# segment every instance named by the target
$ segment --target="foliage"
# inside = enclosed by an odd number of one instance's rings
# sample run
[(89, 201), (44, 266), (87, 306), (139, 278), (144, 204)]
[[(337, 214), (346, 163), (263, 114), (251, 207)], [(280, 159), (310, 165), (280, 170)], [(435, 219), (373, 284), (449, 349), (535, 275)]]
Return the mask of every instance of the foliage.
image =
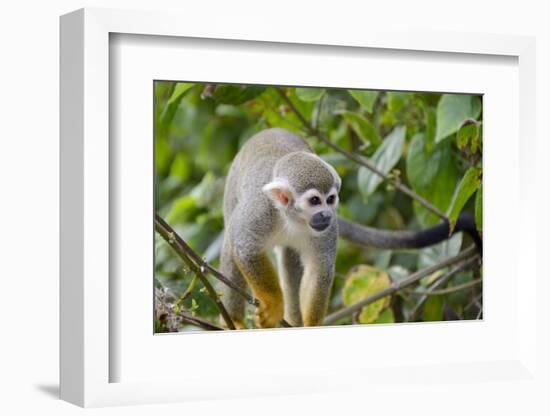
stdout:
[[(218, 265), (223, 229), (222, 201), (224, 181), (232, 160), (242, 145), (255, 133), (269, 127), (282, 127), (304, 136), (317, 154), (334, 166), (343, 181), (340, 197), (339, 214), (362, 224), (381, 228), (417, 230), (440, 222), (438, 217), (364, 167), (359, 166), (314, 137), (274, 86), (221, 85), (156, 81), (154, 91), (155, 137), (155, 209), (189, 244), (192, 248), (214, 266)], [(460, 212), (469, 211), (474, 215), (480, 232), (482, 225), (482, 146), (481, 97), (471, 95), (353, 90), (322, 88), (282, 88), (287, 97), (313, 128), (321, 132), (335, 145), (367, 159), (382, 171), (410, 188), (447, 215), (453, 224)], [(418, 269), (453, 256), (471, 240), (459, 234), (448, 242), (423, 250), (381, 250), (356, 246), (339, 240), (337, 256), (336, 275), (330, 307), (333, 311), (405, 277)], [(372, 304), (353, 319), (364, 323), (477, 318), (481, 287), (477, 285), (453, 294), (430, 296), (419, 306), (420, 297), (412, 291), (403, 291)], [(185, 298), (178, 300), (177, 305), (190, 314), (217, 324), (219, 312), (200, 282), (195, 284), (193, 273), (186, 269), (158, 234), (156, 238), (155, 277), (158, 287)], [(475, 273), (464, 272), (447, 282), (445, 288), (465, 282), (465, 273), (473, 280)], [(444, 271), (420, 282), (426, 290)], [(178, 330), (193, 329), (180, 322)], [(186, 293), (193, 280), (194, 287)]]
[[(403, 147), (405, 143), (405, 126), (398, 126), (391, 133), (386, 136), (381, 144), (376, 150), (371, 158), (371, 160), (378, 169), (385, 174), (389, 174), (391, 170), (397, 163), (401, 156)], [(383, 182), (383, 178), (365, 167), (361, 166), (358, 172), (358, 188), (366, 201), (368, 196), (375, 192), (378, 186)]]
[[(344, 305), (349, 306), (378, 292), (389, 287), (391, 283), (388, 273), (382, 270), (366, 265), (360, 265), (352, 269), (346, 279), (342, 297)], [(363, 307), (357, 317), (357, 323), (378, 323), (381, 318), (383, 323), (393, 322), (393, 314), (391, 317), (386, 314), (388, 308), (391, 312), (390, 303), (390, 297), (388, 296)]]

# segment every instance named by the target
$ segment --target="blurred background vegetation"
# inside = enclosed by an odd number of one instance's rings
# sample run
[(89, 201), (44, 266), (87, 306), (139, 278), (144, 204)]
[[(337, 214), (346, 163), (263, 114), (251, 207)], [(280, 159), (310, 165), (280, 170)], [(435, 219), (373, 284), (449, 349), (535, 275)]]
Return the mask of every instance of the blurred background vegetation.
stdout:
[[(155, 133), (155, 210), (208, 262), (217, 268), (223, 233), (222, 203), (224, 180), (233, 159), (239, 149), (251, 136), (265, 128), (281, 127), (303, 135), (317, 154), (335, 167), (343, 181), (340, 197), (339, 214), (362, 224), (388, 229), (420, 229), (436, 224), (440, 219), (363, 167), (359, 166), (308, 133), (314, 130), (320, 131), (333, 143), (344, 149), (367, 158), (386, 174), (408, 186), (443, 212), (453, 221), (461, 211), (468, 211), (475, 215), (478, 231), (482, 226), (482, 166), (482, 100), (478, 95), (283, 87), (246, 85), (206, 84), (156, 81), (154, 91)], [(446, 270), (442, 269), (424, 278), (417, 284), (365, 307), (359, 313), (342, 320), (339, 324), (479, 319), (482, 315), (480, 267), (462, 270), (450, 279), (440, 280)], [(361, 300), (420, 269), (433, 265), (455, 255), (471, 242), (468, 236), (458, 233), (446, 242), (422, 250), (383, 250), (355, 246), (340, 240), (338, 246), (336, 274), (330, 306), (333, 311)], [(156, 298), (156, 332), (170, 332), (197, 329), (178, 318), (178, 313), (184, 312), (213, 323), (218, 323), (218, 309), (203, 287), (160, 236), (156, 234), (155, 270)], [(281, 94), (282, 91), (311, 128), (307, 127)], [(249, 327), (253, 327), (253, 319), (248, 319)]]

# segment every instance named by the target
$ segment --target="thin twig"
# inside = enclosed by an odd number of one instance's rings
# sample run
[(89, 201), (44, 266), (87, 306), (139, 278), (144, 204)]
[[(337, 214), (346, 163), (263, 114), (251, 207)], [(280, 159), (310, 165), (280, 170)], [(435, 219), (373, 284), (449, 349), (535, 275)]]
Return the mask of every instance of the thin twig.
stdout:
[[(330, 325), (347, 316), (378, 300), (394, 293), (417, 282), (421, 279), (433, 273), (438, 270), (455, 264), (475, 254), (476, 249), (475, 245), (468, 248), (458, 255), (448, 259), (430, 267), (420, 270), (397, 282), (392, 283), (389, 287), (374, 294), (361, 301), (340, 310), (326, 317), (323, 325)], [(479, 256), (476, 254), (471, 260), (472, 262)]]
[(281, 87), (276, 87), (278, 92), (292, 111), (298, 118), (310, 135), (314, 136), (337, 152), (343, 155), (349, 159), (370, 170), (381, 177), (385, 181), (400, 191), (416, 201), (442, 219), (448, 222), (447, 216), (440, 210), (428, 201), (397, 180), (385, 174), (381, 171), (373, 164), (368, 160), (344, 149), (335, 144), (330, 140), (320, 131), (312, 126), (296, 107)]
[(470, 287), (474, 286), (482, 282), (482, 278), (478, 278), (469, 282), (448, 288), (442, 289), (436, 290), (438, 289), (430, 290), (418, 290), (420, 289), (411, 290), (410, 293), (416, 295), (427, 295), (425, 296), (443, 295), (448, 294), (463, 290)]
[(476, 316), (476, 320), (479, 320), (481, 318), (482, 312), (483, 311), (482, 307), (480, 307), (477, 315)]
[(202, 328), (206, 330), (222, 330), (224, 329), (220, 327), (212, 324), (211, 323), (191, 315), (185, 312), (180, 312), (176, 315), (178, 316), (184, 321), (188, 323)]
[(478, 297), (474, 298), (474, 304), (479, 308), (483, 307), (482, 306), (482, 303), (481, 305), (480, 301), (482, 297), (481, 293)]
[[(477, 259), (476, 257), (473, 258), (458, 264), (448, 272), (438, 277), (436, 281), (428, 288), (428, 292), (429, 291), (435, 290), (443, 286), (452, 279), (454, 275), (473, 264)], [(428, 297), (425, 293), (418, 301), (412, 310), (408, 315), (407, 320), (409, 321), (414, 318), (416, 314), (423, 304), (424, 304)]]
[(464, 311), (468, 310), (469, 309), (474, 306), (477, 306), (479, 309), (481, 306), (482, 305), (478, 302), (481, 300), (482, 296), (481, 292), (479, 295), (475, 297), (464, 307)]
[(312, 127), (317, 130), (319, 129), (319, 125), (322, 107), (323, 101), (325, 97), (326, 93), (324, 90), (321, 95), (317, 104), (317, 109), (315, 118)]
[(175, 232), (170, 225), (165, 222), (158, 214), (155, 214), (155, 222), (158, 222), (164, 228), (168, 230), (186, 255), (194, 261), (198, 266), (211, 274), (216, 278), (234, 290), (251, 304), (255, 306), (259, 306), (259, 301), (245, 291), (226, 277), (220, 272), (211, 266), (192, 250), (192, 248)]
[[(214, 325), (207, 321), (181, 310), (178, 306), (182, 299), (177, 300), (175, 304), (166, 303), (166, 296), (176, 300), (177, 297), (173, 291), (161, 284), (161, 288), (155, 288), (155, 310), (161, 325), (165, 325), (167, 331), (160, 331), (163, 332), (177, 332), (177, 328), (168, 324), (171, 315), (177, 318), (178, 321), (183, 321), (189, 324), (197, 326), (207, 330), (224, 330), (224, 328)], [(196, 274), (193, 279), (194, 281), (198, 278)], [(177, 322), (179, 327), (181, 322)]]
[(207, 290), (210, 296), (215, 303), (218, 309), (229, 329), (234, 330), (236, 328), (228, 312), (223, 304), (220, 300), (218, 295), (213, 287), (204, 274), (204, 268), (197, 265), (192, 261), (188, 255), (189, 251), (182, 246), (179, 240), (184, 241), (180, 238), (178, 239), (174, 230), (159, 216), (155, 214), (155, 227), (157, 231), (167, 242), (192, 271), (198, 276)]
[(198, 278), (199, 277), (195, 274), (191, 282), (187, 288), (184, 292), (175, 303), (177, 305), (179, 305), (190, 295), (196, 284), (196, 282)]

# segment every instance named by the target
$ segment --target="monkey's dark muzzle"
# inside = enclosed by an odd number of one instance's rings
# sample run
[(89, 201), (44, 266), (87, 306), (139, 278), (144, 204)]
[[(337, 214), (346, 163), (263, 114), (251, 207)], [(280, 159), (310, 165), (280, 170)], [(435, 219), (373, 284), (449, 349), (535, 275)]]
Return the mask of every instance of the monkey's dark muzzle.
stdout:
[(320, 211), (312, 216), (309, 223), (312, 228), (317, 231), (324, 231), (330, 224), (332, 219), (332, 215), (329, 213), (325, 211)]

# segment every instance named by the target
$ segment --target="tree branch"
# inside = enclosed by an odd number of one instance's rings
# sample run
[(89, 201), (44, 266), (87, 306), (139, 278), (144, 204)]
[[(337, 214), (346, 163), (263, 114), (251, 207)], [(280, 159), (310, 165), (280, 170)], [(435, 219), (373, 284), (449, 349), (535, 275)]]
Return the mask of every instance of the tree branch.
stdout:
[[(176, 232), (173, 228), (162, 219), (159, 215), (155, 213), (155, 227), (159, 233), (163, 237), (179, 256), (196, 274), (202, 280), (201, 275), (205, 279), (208, 284), (212, 287), (208, 281), (204, 276), (204, 271), (207, 271), (220, 281), (234, 290), (242, 296), (251, 304), (257, 307), (261, 304), (257, 299), (253, 297), (236, 285), (219, 271), (211, 266), (198, 255), (192, 249)], [(214, 300), (218, 306), (221, 314), (227, 322), (225, 315), (230, 319), (229, 315), (220, 300), (216, 292), (214, 291), (215, 296)], [(293, 327), (283, 319), (280, 326), (287, 327)], [(228, 324), (229, 329), (235, 329), (232, 321), (233, 328)]]
[(298, 118), (309, 134), (316, 137), (321, 141), (334, 150), (360, 165), (370, 170), (379, 176), (385, 181), (393, 186), (400, 191), (416, 201), (424, 207), (429, 210), (442, 219), (448, 222), (447, 216), (440, 210), (428, 201), (397, 180), (385, 174), (367, 159), (346, 150), (333, 143), (317, 128), (314, 128), (300, 112), (292, 102), (281, 87), (275, 87), (279, 94), (284, 100), (292, 111)]
[(172, 227), (168, 224), (157, 214), (155, 214), (155, 224), (158, 222), (160, 226), (169, 232), (177, 243), (183, 253), (194, 261), (196, 265), (212, 274), (216, 278), (234, 290), (251, 304), (255, 306), (259, 306), (259, 301), (238, 286), (226, 277), (220, 272), (211, 266), (192, 250), (192, 249), (175, 231)]
[[(459, 263), (452, 269), (448, 272), (437, 278), (435, 282), (428, 288), (428, 291), (438, 290), (437, 289), (443, 286), (453, 278), (455, 274), (463, 270), (472, 264), (472, 259)], [(409, 321), (414, 318), (414, 317), (420, 308), (428, 298), (428, 294), (423, 294), (416, 304), (413, 309), (406, 318), (407, 321)]]
[(211, 323), (196, 317), (192, 315), (185, 312), (180, 312), (176, 315), (178, 316), (184, 321), (188, 323), (202, 328), (206, 330), (222, 330), (224, 329), (220, 327), (212, 324)]
[[(155, 314), (161, 326), (161, 332), (178, 332), (178, 329), (182, 321), (192, 325), (200, 327), (206, 330), (224, 330), (224, 329), (200, 318), (196, 317), (189, 313), (181, 310), (180, 305), (182, 298), (178, 299), (175, 293), (170, 289), (164, 286), (158, 282), (161, 288), (155, 288)], [(175, 303), (171, 303), (167, 301), (167, 298), (177, 299)], [(194, 281), (198, 278), (196, 274), (193, 279)], [(163, 328), (167, 330), (162, 330)]]
[(469, 282), (455, 286), (443, 289), (423, 290), (411, 290), (410, 294), (419, 295), (424, 295), (428, 296), (441, 295), (448, 294), (463, 290), (476, 285), (482, 282), (482, 278), (478, 278)]
[(460, 262), (475, 254), (475, 255), (467, 261), (473, 264), (478, 258), (475, 246), (471, 246), (456, 256), (439, 263), (433, 266), (423, 269), (412, 274), (406, 278), (397, 282), (392, 283), (389, 287), (376, 293), (357, 303), (342, 309), (326, 317), (323, 325), (332, 325), (340, 319), (345, 317), (380, 299), (392, 294), (417, 282), (421, 279), (435, 272), (436, 271)]
[(192, 271), (197, 275), (204, 285), (213, 301), (214, 301), (218, 309), (229, 329), (233, 330), (236, 329), (234, 324), (230, 316), (215, 290), (204, 274), (204, 267), (197, 266), (188, 256), (189, 251), (193, 251), (186, 245), (184, 246), (180, 243), (183, 242), (171, 227), (159, 216), (155, 213), (155, 227), (157, 231), (167, 242)]

